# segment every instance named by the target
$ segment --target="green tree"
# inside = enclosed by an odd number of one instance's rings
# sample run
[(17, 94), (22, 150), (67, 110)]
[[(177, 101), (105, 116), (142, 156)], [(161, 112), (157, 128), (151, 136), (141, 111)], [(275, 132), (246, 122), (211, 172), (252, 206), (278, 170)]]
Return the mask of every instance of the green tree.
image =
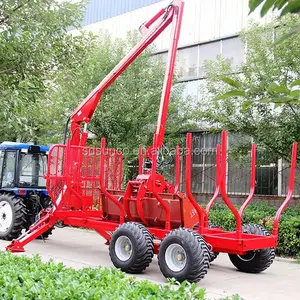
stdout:
[[(123, 150), (128, 160), (136, 159), (139, 145), (147, 146), (151, 144), (158, 114), (165, 68), (160, 57), (151, 55), (155, 47), (149, 47), (129, 67), (103, 95), (88, 129), (95, 136), (89, 142), (98, 147), (102, 137), (107, 138), (108, 146)], [(57, 92), (52, 98), (60, 112), (53, 116), (54, 121), (61, 124), (61, 133), (63, 133), (63, 127), (67, 118), (81, 101), (89, 94), (138, 41), (142, 37), (136, 32), (131, 32), (123, 39), (113, 39), (106, 33), (101, 33), (98, 39), (94, 41), (92, 48), (87, 58), (83, 63), (81, 68), (77, 70), (76, 77), (70, 80), (61, 79)], [(178, 132), (186, 125), (187, 115), (185, 109), (178, 111), (186, 104), (182, 103), (181, 96), (182, 88), (174, 86), (172, 93), (167, 126), (168, 135), (167, 140), (174, 140), (174, 133)], [(58, 138), (62, 141), (62, 135)], [(64, 120), (60, 120), (62, 115)]]
[(48, 133), (51, 120), (49, 120), (49, 98), (56, 86), (57, 79), (71, 73), (75, 72), (88, 51), (88, 41), (90, 37), (86, 35), (71, 36), (68, 32), (68, 28), (78, 26), (85, 7), (85, 1), (69, 2), (71, 1), (45, 0), (8, 0), (0, 2), (0, 97), (1, 101), (0, 118), (0, 139), (14, 140), (19, 139), (26, 141), (35, 140)]
[[(215, 62), (207, 62), (206, 69), (208, 78), (207, 83), (209, 99), (195, 113), (197, 119), (203, 118), (210, 128), (225, 128), (233, 132), (238, 132), (253, 137), (256, 143), (260, 145), (266, 156), (273, 161), (281, 157), (286, 159), (290, 158), (291, 145), (293, 141), (300, 141), (300, 92), (299, 88), (300, 38), (297, 34), (291, 39), (287, 39), (278, 44), (274, 45), (275, 36), (284, 36), (290, 28), (299, 23), (300, 15), (288, 15), (279, 20), (275, 20), (269, 24), (264, 26), (253, 23), (249, 25), (248, 29), (241, 33), (241, 39), (247, 46), (247, 60), (240, 68), (236, 74), (229, 61), (221, 57)], [(249, 149), (243, 145), (240, 150)]]
[(287, 14), (288, 13), (296, 13), (300, 12), (300, 1), (298, 0), (249, 0), (249, 5), (250, 13), (254, 11), (261, 5), (261, 16), (262, 16), (266, 15), (268, 11), (273, 10), (277, 10), (281, 11), (281, 16), (283, 16)]
[[(260, 14), (262, 17), (266, 15), (271, 9), (274, 11), (279, 11), (281, 17), (289, 13), (295, 14), (300, 12), (300, 1), (298, 0), (249, 0), (249, 5), (250, 13), (254, 12), (261, 4), (261, 9)], [(279, 40), (279, 42), (295, 34), (300, 32), (300, 25), (299, 23), (294, 26)]]

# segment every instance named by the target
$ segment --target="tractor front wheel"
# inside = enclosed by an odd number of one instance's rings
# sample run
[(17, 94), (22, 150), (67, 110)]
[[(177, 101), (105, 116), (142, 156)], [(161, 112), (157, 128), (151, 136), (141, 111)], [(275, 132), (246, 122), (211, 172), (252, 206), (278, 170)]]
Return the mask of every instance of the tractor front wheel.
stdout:
[(111, 258), (112, 262), (116, 268), (119, 268), (123, 271), (127, 273), (131, 273), (135, 274), (143, 272), (150, 264), (154, 255), (154, 246), (153, 239), (146, 227), (141, 224), (133, 222), (127, 222), (119, 226), (112, 235), (110, 242), (109, 249), (109, 254)]
[(161, 271), (166, 278), (174, 278), (178, 281), (181, 282), (186, 280), (190, 282), (197, 282), (204, 278), (208, 270), (210, 257), (208, 247), (206, 243), (199, 233), (190, 229), (184, 229), (180, 228), (172, 231), (163, 239), (160, 245), (158, 256), (158, 262)]
[(23, 199), (13, 195), (6, 194), (2, 194), (0, 197), (0, 239), (9, 240), (15, 239), (20, 236), (23, 229), (26, 225), (26, 207), (23, 201)]
[[(265, 270), (273, 263), (275, 256), (275, 248), (266, 248), (262, 249), (253, 251), (249, 251), (244, 255), (229, 254), (229, 257), (234, 266), (239, 270), (243, 272), (250, 273), (259, 273)], [(269, 234), (263, 226), (254, 224), (247, 224), (243, 226), (243, 233), (259, 235), (268, 236)]]

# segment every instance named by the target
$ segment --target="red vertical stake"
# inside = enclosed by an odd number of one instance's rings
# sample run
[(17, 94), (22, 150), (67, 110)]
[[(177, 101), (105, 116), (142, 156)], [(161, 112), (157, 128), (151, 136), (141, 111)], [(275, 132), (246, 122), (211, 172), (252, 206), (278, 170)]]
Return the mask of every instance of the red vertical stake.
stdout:
[(114, 172), (113, 173), (113, 183), (112, 188), (113, 190), (116, 189), (117, 183), (117, 168), (118, 170), (117, 165), (117, 150), (113, 150), (113, 156), (114, 154), (113, 159), (114, 157), (113, 162), (113, 166), (114, 164), (113, 168)]
[(119, 159), (119, 174), (118, 187), (116, 187), (120, 190), (122, 187), (122, 173), (123, 161), (123, 157), (122, 152), (119, 151), (118, 155)]
[(228, 135), (227, 131), (222, 131), (222, 136), (221, 157), (221, 169), (220, 186), (220, 190), (222, 197), (223, 200), (230, 210), (231, 210), (235, 217), (236, 223), (236, 230), (237, 238), (241, 240), (242, 234), (242, 224), (241, 217), (238, 211), (232, 203), (227, 194), (227, 183), (226, 179), (227, 165), (227, 151)]
[(199, 223), (199, 230), (200, 234), (203, 230), (204, 226), (204, 220), (206, 217), (206, 212), (203, 207), (198, 204), (196, 200), (195, 200), (191, 190), (191, 178), (192, 158), (192, 135), (191, 133), (187, 133), (186, 144), (186, 193), (187, 197), (191, 203), (194, 207), (198, 215)]
[(175, 193), (177, 193), (179, 191), (180, 187), (180, 165), (181, 161), (180, 156), (180, 147), (178, 146), (176, 146), (176, 156), (175, 169), (176, 167), (175, 172)]
[(212, 206), (218, 197), (220, 193), (220, 187), (221, 169), (221, 153), (220, 144), (217, 144), (216, 149), (216, 188), (213, 196), (207, 205), (206, 208), (207, 215), (205, 219), (205, 227), (208, 227), (209, 225), (209, 213)]
[(143, 174), (143, 147), (139, 147), (139, 151), (138, 162), (139, 166), (138, 164), (138, 173), (139, 175)]
[(280, 218), (283, 212), (289, 203), (293, 196), (294, 188), (295, 175), (297, 159), (298, 144), (299, 143), (295, 142), (293, 143), (292, 154), (291, 163), (289, 181), (288, 192), (287, 196), (285, 200), (279, 208), (276, 213), (274, 220), (273, 229), (272, 234), (277, 236), (278, 234), (278, 229)]
[(252, 144), (251, 155), (251, 166), (250, 185), (250, 191), (249, 195), (242, 206), (241, 207), (239, 211), (240, 216), (242, 217), (245, 209), (249, 205), (253, 198), (255, 190), (256, 169), (256, 145), (254, 144)]
[(109, 184), (109, 177), (110, 173), (109, 175), (110, 163), (110, 149), (106, 149), (105, 147), (105, 150), (103, 154), (105, 158), (105, 168), (104, 166), (105, 172), (105, 187), (108, 188)]

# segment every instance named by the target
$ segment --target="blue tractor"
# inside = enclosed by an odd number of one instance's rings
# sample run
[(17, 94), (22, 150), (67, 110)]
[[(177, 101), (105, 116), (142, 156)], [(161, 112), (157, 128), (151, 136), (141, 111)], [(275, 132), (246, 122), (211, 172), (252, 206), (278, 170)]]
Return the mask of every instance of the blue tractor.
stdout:
[[(52, 203), (47, 191), (45, 178), (43, 177), (46, 172), (47, 164), (47, 156), (49, 147), (45, 146), (32, 145), (12, 142), (3, 142), (0, 146), (0, 169), (1, 173), (0, 178), (0, 239), (11, 240), (20, 236), (23, 230), (27, 230), (31, 225), (39, 219), (42, 210), (50, 207)], [(47, 238), (52, 232), (52, 228), (46, 232), (39, 238)]]

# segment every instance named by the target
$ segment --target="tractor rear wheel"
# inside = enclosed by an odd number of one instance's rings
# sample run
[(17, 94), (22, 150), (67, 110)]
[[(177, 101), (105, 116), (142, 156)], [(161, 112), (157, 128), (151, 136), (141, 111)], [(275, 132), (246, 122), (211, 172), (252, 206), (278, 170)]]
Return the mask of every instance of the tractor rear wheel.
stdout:
[[(41, 203), (42, 209), (48, 209), (52, 208), (52, 201), (50, 197), (45, 197)], [(49, 238), (50, 235), (52, 235), (54, 229), (55, 229), (54, 225), (53, 227), (49, 229), (39, 236), (38, 235), (37, 239), (44, 239), (42, 240)], [(40, 211), (36, 216), (36, 221), (40, 219)]]
[(172, 231), (163, 239), (160, 245), (158, 256), (158, 262), (161, 271), (166, 278), (174, 278), (178, 281), (181, 282), (186, 280), (190, 282), (197, 282), (204, 278), (209, 268), (209, 264), (210, 254), (206, 243), (199, 233), (190, 229), (181, 228)]
[(23, 229), (26, 225), (26, 207), (23, 201), (23, 199), (14, 195), (2, 194), (0, 197), (0, 239), (9, 240), (15, 239), (20, 236)]
[[(234, 266), (239, 270), (243, 272), (250, 273), (259, 273), (265, 270), (273, 263), (275, 256), (275, 248), (266, 248), (262, 249), (253, 251), (249, 251), (244, 255), (229, 254), (229, 257)], [(269, 236), (269, 234), (263, 226), (255, 224), (247, 224), (243, 226), (243, 233), (260, 235), (265, 236)]]
[(131, 273), (135, 274), (143, 272), (150, 264), (154, 255), (154, 245), (152, 236), (146, 228), (146, 227), (141, 224), (133, 222), (128, 222), (120, 225), (115, 231), (112, 235), (110, 242), (109, 249), (109, 254), (111, 258), (112, 262), (116, 268), (119, 268), (123, 271), (127, 273)]

